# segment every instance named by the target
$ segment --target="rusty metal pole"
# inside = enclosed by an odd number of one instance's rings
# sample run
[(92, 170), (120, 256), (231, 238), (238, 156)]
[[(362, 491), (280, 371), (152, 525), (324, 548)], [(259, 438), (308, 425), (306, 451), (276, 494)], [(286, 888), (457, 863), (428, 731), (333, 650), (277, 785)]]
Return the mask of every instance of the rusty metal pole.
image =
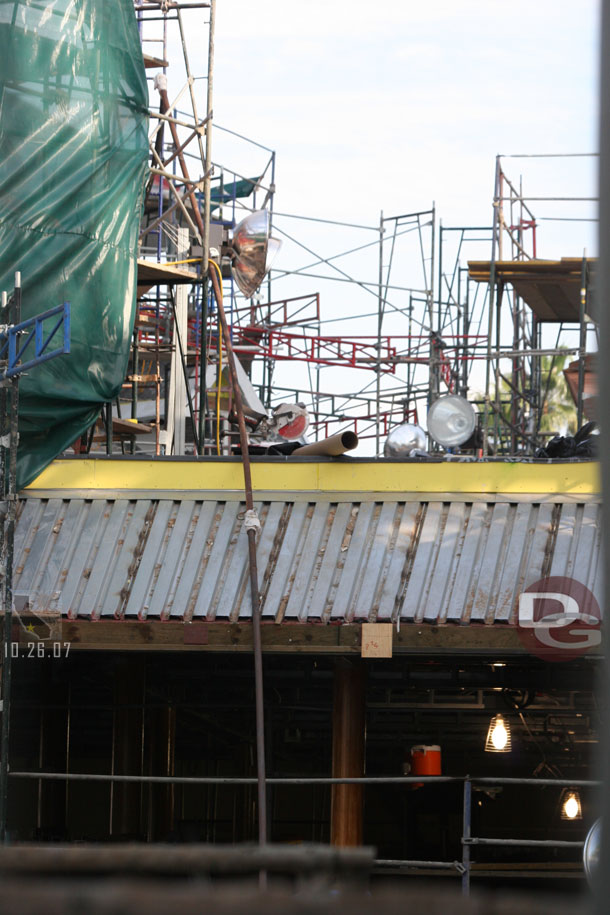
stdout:
[[(332, 778), (360, 777), (364, 775), (365, 759), (365, 691), (366, 671), (362, 661), (339, 660), (335, 663), (333, 705), (332, 761)], [(333, 784), (331, 795), (331, 844), (345, 847), (362, 845), (363, 829), (363, 784)]]
[[(183, 177), (190, 182), (190, 176), (175, 125), (172, 121), (168, 122)], [(204, 224), (194, 190), (191, 186), (187, 194), (193, 210), (193, 214), (202, 242), (206, 234)], [(158, 89), (160, 97), (162, 113), (165, 114), (171, 108), (167, 91), (163, 82), (159, 80), (158, 85)]]
[[(258, 824), (259, 844), (264, 845), (267, 840), (265, 748), (264, 707), (263, 678), (260, 614), (256, 549), (256, 530), (250, 526), (247, 530), (248, 541), (251, 594), (255, 682), (256, 726), (258, 799)], [(248, 438), (245, 424), (241, 394), (237, 379), (232, 345), (222, 301), (222, 297), (216, 272), (213, 268), (209, 273), (217, 305), (219, 319), (221, 324), (233, 392), (235, 410), (238, 420), (244, 479), (245, 500), (247, 511), (254, 511), (250, 462), (248, 448)]]

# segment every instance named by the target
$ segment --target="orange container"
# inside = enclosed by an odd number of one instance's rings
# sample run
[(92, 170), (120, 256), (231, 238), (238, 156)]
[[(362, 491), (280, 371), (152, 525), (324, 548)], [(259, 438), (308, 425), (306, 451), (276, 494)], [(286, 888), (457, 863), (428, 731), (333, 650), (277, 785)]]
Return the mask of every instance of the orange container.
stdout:
[(441, 748), (437, 745), (418, 745), (411, 748), (411, 774), (423, 776), (441, 776)]

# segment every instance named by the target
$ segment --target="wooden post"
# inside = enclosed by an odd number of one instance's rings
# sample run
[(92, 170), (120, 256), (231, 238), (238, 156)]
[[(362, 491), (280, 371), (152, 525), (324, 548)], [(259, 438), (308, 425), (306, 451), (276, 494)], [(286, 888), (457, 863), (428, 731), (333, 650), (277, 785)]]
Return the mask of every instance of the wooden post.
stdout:
[[(175, 772), (176, 709), (169, 704), (161, 709), (152, 709), (151, 746), (151, 775), (173, 776)], [(170, 783), (150, 785), (149, 839), (167, 842), (174, 828), (174, 785)]]
[[(366, 669), (362, 661), (348, 661), (343, 659), (336, 662), (334, 676), (333, 715), (332, 773), (335, 778), (364, 776), (365, 750), (365, 691)], [(361, 845), (363, 833), (363, 785), (333, 785), (331, 795), (331, 844), (344, 847)]]
[[(39, 766), (41, 770), (66, 771), (68, 766), (66, 735), (68, 719), (68, 699), (67, 679), (55, 675), (54, 665), (59, 663), (54, 659), (48, 659), (42, 664), (41, 681)], [(39, 783), (39, 799), (38, 822), (39, 834), (43, 841), (66, 839), (66, 782), (41, 779)]]
[[(117, 661), (114, 673), (114, 694), (115, 702), (113, 736), (113, 774), (142, 775), (143, 706), (145, 682), (145, 663), (142, 657), (125, 657)], [(141, 827), (141, 784), (117, 782), (113, 787), (112, 798), (112, 818), (111, 833), (114, 838), (139, 839)]]

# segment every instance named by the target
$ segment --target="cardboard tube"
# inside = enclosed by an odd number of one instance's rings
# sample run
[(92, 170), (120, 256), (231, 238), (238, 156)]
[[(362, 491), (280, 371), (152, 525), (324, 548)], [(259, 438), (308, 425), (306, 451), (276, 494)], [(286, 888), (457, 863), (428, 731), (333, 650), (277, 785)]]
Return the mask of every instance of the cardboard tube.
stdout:
[(347, 451), (352, 450), (358, 445), (358, 437), (353, 431), (346, 431), (320, 441), (305, 445), (295, 449), (292, 453), (293, 455), (316, 456), (339, 456)]

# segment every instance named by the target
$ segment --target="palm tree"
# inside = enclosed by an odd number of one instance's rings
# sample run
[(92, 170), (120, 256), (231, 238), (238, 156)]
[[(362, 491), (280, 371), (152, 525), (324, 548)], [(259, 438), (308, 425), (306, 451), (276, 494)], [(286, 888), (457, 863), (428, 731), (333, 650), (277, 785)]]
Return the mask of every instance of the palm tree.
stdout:
[(542, 377), (541, 392), (542, 400), (539, 432), (544, 433), (565, 434), (574, 434), (577, 430), (577, 412), (563, 372), (568, 354), (541, 357), (541, 373)]
[[(552, 435), (566, 435), (575, 433), (577, 425), (577, 413), (563, 371), (568, 354), (569, 353), (541, 357), (540, 411), (538, 428), (534, 430), (531, 418), (523, 422), (526, 437), (532, 442), (542, 434), (545, 441)], [(510, 436), (512, 409), (511, 385), (507, 379), (500, 378), (498, 396), (500, 419), (497, 430), (500, 435), (499, 450), (506, 450)], [(492, 445), (496, 438), (496, 428), (497, 420), (492, 410), (488, 417), (488, 434)], [(491, 397), (492, 404), (496, 403), (496, 392)]]

